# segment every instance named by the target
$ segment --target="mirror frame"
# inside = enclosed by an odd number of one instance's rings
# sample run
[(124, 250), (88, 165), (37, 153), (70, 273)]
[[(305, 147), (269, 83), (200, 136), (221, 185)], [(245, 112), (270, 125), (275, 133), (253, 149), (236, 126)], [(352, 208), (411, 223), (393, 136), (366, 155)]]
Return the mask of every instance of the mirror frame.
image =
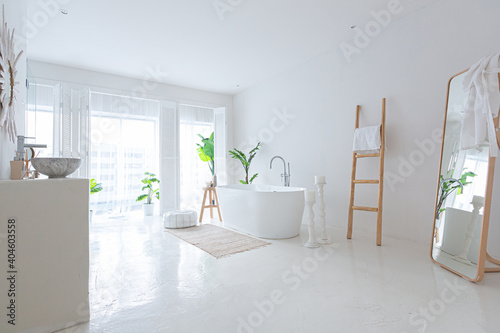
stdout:
[[(483, 278), (485, 272), (500, 272), (500, 267), (486, 267), (486, 261), (489, 261), (494, 264), (500, 266), (500, 261), (493, 258), (487, 253), (487, 246), (489, 223), (490, 218), (492, 197), (494, 174), (496, 159), (497, 158), (489, 156), (488, 161), (488, 166), (487, 183), (485, 191), (485, 197), (483, 215), (480, 235), (479, 254), (476, 277), (472, 279), (436, 261), (433, 257), (433, 250), (435, 239), (436, 219), (434, 218), (431, 241), (430, 254), (431, 260), (436, 264), (472, 282), (480, 282)], [(434, 212), (436, 212), (438, 202), (440, 182), (440, 177), (443, 158), (444, 141), (446, 130), (446, 126), (451, 82), (456, 77), (467, 72), (470, 69), (468, 69), (454, 75), (449, 79), (447, 93), (442, 136), (441, 151), (438, 173), (438, 177)], [(495, 128), (498, 130), (500, 114), (494, 121)], [(496, 136), (498, 145), (500, 141), (500, 132), (497, 130)], [(499, 84), (500, 82), (500, 74), (498, 74)]]

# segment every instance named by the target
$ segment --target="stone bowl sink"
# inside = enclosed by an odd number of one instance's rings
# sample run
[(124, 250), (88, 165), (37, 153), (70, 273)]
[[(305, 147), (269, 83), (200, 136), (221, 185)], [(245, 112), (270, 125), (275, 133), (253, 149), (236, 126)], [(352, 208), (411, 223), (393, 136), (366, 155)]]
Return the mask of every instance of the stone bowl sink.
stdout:
[(81, 165), (83, 161), (79, 158), (60, 158), (40, 157), (33, 160), (32, 164), (36, 171), (51, 178), (64, 178), (77, 170)]

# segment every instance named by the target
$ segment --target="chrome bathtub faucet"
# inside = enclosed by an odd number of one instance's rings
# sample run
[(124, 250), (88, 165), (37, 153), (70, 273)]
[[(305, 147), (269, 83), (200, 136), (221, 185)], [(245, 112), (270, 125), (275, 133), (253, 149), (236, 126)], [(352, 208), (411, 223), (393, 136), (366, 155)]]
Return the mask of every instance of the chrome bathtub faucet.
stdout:
[(288, 173), (286, 166), (287, 164), (284, 159), (280, 156), (275, 156), (271, 159), (270, 164), (270, 169), (272, 169), (272, 164), (274, 159), (278, 158), (282, 160), (283, 161), (284, 171), (282, 175), (281, 173), (281, 179), (284, 183), (284, 186), (290, 186), (290, 165), (288, 162)]

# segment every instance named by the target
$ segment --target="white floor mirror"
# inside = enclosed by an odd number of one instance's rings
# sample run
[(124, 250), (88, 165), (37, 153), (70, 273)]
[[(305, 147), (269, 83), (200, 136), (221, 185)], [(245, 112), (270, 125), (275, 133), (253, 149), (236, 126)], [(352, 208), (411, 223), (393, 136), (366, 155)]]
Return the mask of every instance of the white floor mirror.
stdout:
[[(477, 282), (482, 280), (485, 272), (500, 272), (500, 267), (486, 267), (486, 260), (500, 266), (500, 261), (493, 259), (487, 252), (487, 243), (492, 194), (495, 163), (495, 158), (490, 156), (490, 149), (488, 144), (481, 145), (470, 149), (462, 149), (461, 137), (468, 134), (462, 130), (464, 119), (468, 94), (463, 87), (464, 78), (468, 71), (464, 71), (452, 77), (449, 82), (444, 124), (440, 166), (435, 209), (434, 214), (434, 224), (431, 249), (431, 257), (434, 262), (470, 281)], [(499, 121), (498, 115), (493, 121), (497, 134), (497, 144), (499, 139), (498, 125)], [(497, 90), (499, 82), (494, 82)]]

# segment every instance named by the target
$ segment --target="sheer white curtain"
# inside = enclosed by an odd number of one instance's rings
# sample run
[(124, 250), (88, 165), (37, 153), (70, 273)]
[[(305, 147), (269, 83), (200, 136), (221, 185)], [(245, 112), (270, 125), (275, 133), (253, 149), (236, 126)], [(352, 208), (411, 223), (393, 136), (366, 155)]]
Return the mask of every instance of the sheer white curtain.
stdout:
[(143, 202), (135, 202), (136, 198), (142, 193), (142, 180), (146, 171), (158, 174), (159, 170), (159, 131), (160, 105), (159, 101), (95, 92), (91, 92), (91, 129), (90, 133), (91, 149), (91, 158), (90, 177), (95, 178), (98, 183), (102, 183), (103, 191), (91, 197), (91, 207), (97, 214), (112, 213), (113, 215), (122, 214), (141, 209)]
[(197, 211), (200, 209), (203, 196), (202, 188), (212, 179), (212, 176), (207, 162), (204, 162), (199, 158), (197, 150), (197, 143), (201, 144), (201, 140), (197, 134), (200, 134), (205, 137), (209, 137), (214, 130), (214, 110), (212, 109), (186, 105), (179, 105), (179, 133), (180, 155), (180, 209), (192, 209)]
[(53, 145), (54, 108), (54, 86), (29, 82), (28, 95), (25, 116), (25, 131), (24, 135), (27, 137), (33, 137), (36, 139), (30, 142), (47, 145), (47, 149), (36, 149), (37, 156), (42, 157), (52, 157), (54, 148)]
[(47, 144), (47, 148), (37, 149), (38, 157), (74, 157), (83, 159), (82, 165), (77, 171), (68, 177), (83, 178), (88, 176), (88, 162), (89, 144), (88, 140), (89, 106), (89, 88), (75, 84), (63, 83), (39, 83), (34, 79), (30, 79), (28, 94), (25, 122), (26, 126), (25, 137), (36, 137), (36, 144)]

